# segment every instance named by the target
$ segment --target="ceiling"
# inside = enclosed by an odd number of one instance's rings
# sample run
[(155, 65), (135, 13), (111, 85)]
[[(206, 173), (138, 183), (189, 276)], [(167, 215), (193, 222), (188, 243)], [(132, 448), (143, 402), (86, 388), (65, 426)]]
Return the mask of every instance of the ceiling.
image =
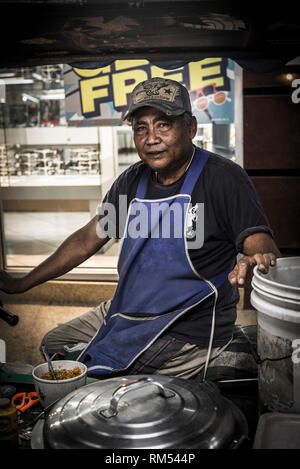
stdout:
[[(288, 2), (286, 9), (281, 2), (266, 2), (255, 0), (249, 2), (237, 1), (135, 0), (1, 0), (0, 9), (1, 20), (0, 36), (1, 40), (0, 67), (5, 68), (20, 66), (31, 66), (62, 63), (73, 64), (89, 67), (101, 63), (108, 63), (117, 59), (130, 59), (145, 58), (153, 63), (168, 62), (171, 67), (179, 63), (210, 57), (229, 57), (236, 61), (246, 69), (256, 71), (270, 71), (275, 70), (300, 55), (300, 22), (293, 7), (293, 2)], [(262, 7), (265, 3), (268, 7), (265, 11)]]

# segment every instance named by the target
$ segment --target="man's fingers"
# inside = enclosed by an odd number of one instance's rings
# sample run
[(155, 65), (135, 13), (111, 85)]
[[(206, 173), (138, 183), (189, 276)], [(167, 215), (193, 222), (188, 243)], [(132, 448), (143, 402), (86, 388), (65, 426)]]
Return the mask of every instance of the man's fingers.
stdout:
[(260, 271), (262, 272), (266, 272), (268, 268), (268, 266), (265, 259), (263, 254), (258, 253), (253, 256), (255, 261), (255, 263)]
[(262, 273), (266, 273), (269, 271), (269, 267), (275, 265), (276, 263), (276, 256), (272, 253), (267, 253), (263, 254), (256, 254), (253, 256), (255, 260), (256, 265), (258, 266), (258, 270), (262, 272)]
[(250, 260), (245, 260), (243, 259), (237, 263), (238, 267), (237, 279), (238, 285), (244, 285), (248, 270), (250, 263), (251, 263)]
[(228, 278), (228, 279), (231, 284), (231, 285), (236, 286), (238, 282), (237, 279), (238, 266), (236, 265), (234, 269), (229, 273)]
[(228, 275), (228, 279), (233, 286), (235, 286), (240, 285), (240, 286), (244, 285), (248, 270), (249, 266), (250, 266), (251, 262), (249, 257), (244, 257), (238, 262), (232, 272)]
[(259, 271), (266, 274), (269, 270), (270, 266), (276, 266), (276, 258), (275, 254), (271, 253), (266, 253), (264, 254), (258, 253), (252, 256), (245, 256), (240, 259), (233, 270), (229, 273), (228, 278), (229, 282), (234, 286), (244, 286), (246, 279), (247, 275), (252, 268), (257, 265)]
[(276, 258), (275, 254), (271, 253), (267, 253), (269, 254), (265, 254), (269, 256), (270, 260), (270, 264), (271, 266), (275, 266), (276, 264)]

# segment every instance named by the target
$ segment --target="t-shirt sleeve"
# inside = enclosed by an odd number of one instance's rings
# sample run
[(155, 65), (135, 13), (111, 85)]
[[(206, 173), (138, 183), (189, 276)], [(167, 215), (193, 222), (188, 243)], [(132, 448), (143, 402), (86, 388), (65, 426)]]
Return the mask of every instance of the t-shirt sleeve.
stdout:
[(245, 170), (235, 163), (229, 161), (228, 165), (217, 172), (215, 184), (216, 189), (218, 212), (226, 231), (227, 235), (236, 247), (237, 252), (242, 253), (244, 240), (249, 236), (256, 233), (268, 233), (272, 238), (274, 235), (270, 226), (253, 184), (247, 174)]

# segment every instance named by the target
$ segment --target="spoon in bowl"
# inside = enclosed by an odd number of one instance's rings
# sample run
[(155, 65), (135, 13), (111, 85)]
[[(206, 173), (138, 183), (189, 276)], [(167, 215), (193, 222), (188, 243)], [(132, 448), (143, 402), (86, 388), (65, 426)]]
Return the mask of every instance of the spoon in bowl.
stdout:
[(48, 366), (49, 372), (50, 372), (53, 379), (53, 380), (57, 380), (56, 375), (53, 368), (51, 361), (48, 355), (45, 350), (45, 346), (43, 346), (41, 347), (43, 355), (45, 359), (48, 364)]

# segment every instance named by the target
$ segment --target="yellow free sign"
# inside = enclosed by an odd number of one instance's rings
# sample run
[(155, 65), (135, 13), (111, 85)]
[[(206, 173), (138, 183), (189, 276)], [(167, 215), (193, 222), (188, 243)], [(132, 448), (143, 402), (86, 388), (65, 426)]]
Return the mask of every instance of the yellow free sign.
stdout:
[[(82, 114), (90, 114), (96, 112), (96, 100), (113, 101), (114, 108), (126, 107), (127, 103), (127, 97), (138, 83), (153, 77), (164, 77), (172, 79), (182, 83), (184, 80), (183, 74), (184, 70), (183, 66), (173, 70), (167, 70), (151, 64), (146, 60), (117, 60), (114, 64), (114, 69), (113, 73), (111, 65), (102, 68), (92, 69), (86, 69), (74, 68), (74, 70), (80, 78), (80, 90), (82, 109)], [(214, 83), (216, 87), (222, 87), (224, 84), (224, 78), (221, 72), (221, 58), (209, 58), (187, 64), (190, 86), (190, 90), (195, 90)]]

